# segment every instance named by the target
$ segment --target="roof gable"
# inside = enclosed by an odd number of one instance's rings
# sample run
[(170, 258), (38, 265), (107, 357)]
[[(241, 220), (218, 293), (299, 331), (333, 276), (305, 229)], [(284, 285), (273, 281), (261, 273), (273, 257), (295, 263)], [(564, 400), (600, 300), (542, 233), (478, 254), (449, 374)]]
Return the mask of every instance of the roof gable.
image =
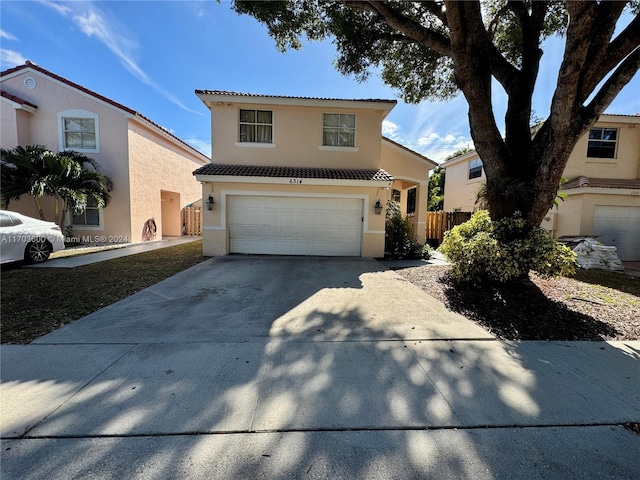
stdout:
[(201, 152), (147, 117), (136, 111), (126, 106), (100, 94), (45, 69), (27, 60), (25, 64), (0, 72), (0, 80), (11, 78), (25, 72), (36, 72), (49, 78), (60, 84), (77, 91), (84, 95), (90, 96), (101, 103), (118, 110), (131, 118), (144, 124), (148, 127), (166, 137), (171, 141), (179, 145), (200, 157), (202, 161), (207, 162), (211, 160)]
[(384, 136), (382, 136), (382, 142), (386, 142), (391, 146), (396, 148), (416, 159), (424, 163), (432, 169), (438, 166), (438, 163), (423, 155), (410, 149), (407, 147)]

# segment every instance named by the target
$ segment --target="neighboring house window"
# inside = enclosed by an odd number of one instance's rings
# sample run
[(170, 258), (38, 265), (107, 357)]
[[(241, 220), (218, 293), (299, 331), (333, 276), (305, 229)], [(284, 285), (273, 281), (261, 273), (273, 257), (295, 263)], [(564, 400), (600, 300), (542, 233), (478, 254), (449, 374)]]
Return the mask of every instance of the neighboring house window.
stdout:
[(400, 202), (401, 198), (401, 193), (399, 190), (393, 189), (392, 188), (391, 200), (395, 202)]
[(93, 227), (100, 226), (100, 210), (97, 208), (96, 203), (93, 199), (89, 198), (87, 201), (87, 205), (85, 211), (78, 215), (73, 215), (72, 221), (72, 225), (77, 226), (88, 226)]
[(240, 109), (239, 134), (239, 142), (256, 143), (273, 143), (273, 115), (272, 111), (256, 110), (252, 110)]
[(615, 158), (616, 152), (617, 137), (618, 129), (614, 128), (592, 128), (589, 132), (589, 139), (588, 144), (587, 157), (598, 158)]
[(356, 119), (356, 114), (345, 114), (325, 113), (323, 116), (323, 146), (338, 147), (355, 147)]
[(84, 110), (68, 110), (63, 112), (58, 113), (59, 129), (59, 141), (61, 150), (74, 150), (89, 153), (99, 153), (99, 126), (98, 115)]
[(468, 179), (478, 178), (481, 177), (482, 173), (482, 167), (483, 165), (481, 160), (479, 159), (474, 159), (470, 161), (469, 166), (469, 172)]

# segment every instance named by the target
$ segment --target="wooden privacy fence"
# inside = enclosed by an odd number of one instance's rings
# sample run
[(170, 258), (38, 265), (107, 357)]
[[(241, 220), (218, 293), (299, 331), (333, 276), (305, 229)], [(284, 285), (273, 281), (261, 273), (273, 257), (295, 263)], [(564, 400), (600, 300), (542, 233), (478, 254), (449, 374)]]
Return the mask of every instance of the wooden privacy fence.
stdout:
[(190, 236), (198, 236), (202, 235), (202, 209), (199, 207), (185, 207), (182, 212), (183, 222), (183, 234)]
[(439, 244), (443, 241), (444, 233), (455, 226), (467, 221), (472, 217), (472, 212), (456, 212), (433, 211), (427, 212), (426, 233), (426, 239), (437, 239)]

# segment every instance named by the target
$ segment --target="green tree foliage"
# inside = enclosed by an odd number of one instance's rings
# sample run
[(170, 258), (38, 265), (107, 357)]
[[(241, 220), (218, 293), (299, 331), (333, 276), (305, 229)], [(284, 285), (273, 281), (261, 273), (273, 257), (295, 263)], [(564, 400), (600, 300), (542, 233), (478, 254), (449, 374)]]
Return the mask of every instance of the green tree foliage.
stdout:
[(2, 200), (3, 208), (7, 208), (11, 200), (17, 200), (24, 195), (32, 195), (41, 219), (46, 220), (42, 205), (42, 198), (46, 196), (52, 197), (54, 202), (54, 221), (64, 230), (67, 211), (71, 210), (75, 214), (81, 213), (86, 209), (87, 201), (92, 200), (98, 208), (103, 208), (108, 204), (113, 184), (110, 178), (101, 172), (96, 161), (78, 152), (68, 151), (57, 153), (49, 151), (43, 145), (31, 145), (24, 147), (19, 146), (12, 149), (0, 149), (0, 170), (2, 185)]
[(455, 227), (446, 233), (444, 240), (439, 249), (452, 263), (451, 275), (455, 282), (480, 285), (486, 282), (506, 282), (527, 276), (529, 271), (533, 270), (544, 276), (571, 275), (575, 270), (576, 265), (575, 254), (572, 250), (553, 239), (541, 227), (527, 228), (524, 219), (518, 215), (496, 221), (492, 221), (487, 211), (481, 210), (474, 214), (469, 221)]
[(428, 211), (439, 211), (443, 210), (445, 180), (446, 170), (440, 166), (437, 166), (433, 171), (429, 178), (428, 187), (428, 205), (427, 207)]
[[(428, 211), (439, 211), (443, 210), (445, 184), (446, 170), (440, 166), (437, 166), (433, 171), (429, 178), (428, 189)], [(464, 147), (447, 156), (444, 160), (444, 162), (469, 152), (473, 149), (466, 147)]]
[[(269, 2), (235, 1), (234, 8), (238, 13), (252, 15), (266, 26), (280, 50), (301, 48), (301, 36), (311, 40), (332, 38), (337, 51), (335, 66), (341, 73), (365, 80), (372, 71), (379, 72), (384, 82), (397, 89), (405, 102), (416, 103), (426, 99), (443, 100), (462, 92), (468, 104), (471, 135), (488, 179), (488, 188), (498, 189), (488, 198), (501, 198), (509, 193), (499, 189), (524, 184), (522, 201), (511, 203), (521, 211), (529, 229), (539, 225), (555, 199), (563, 170), (577, 141), (596, 121), (621, 90), (637, 72), (640, 65), (640, 20), (637, 14), (638, 3), (627, 2), (498, 0), (484, 1), (429, 0), (420, 2), (400, 1), (338, 1), (291, 0)], [(564, 56), (557, 75), (558, 81), (549, 108), (550, 116), (531, 134), (532, 97), (543, 53), (542, 42), (552, 34), (565, 37)], [(493, 79), (498, 82), (508, 97), (504, 137), (497, 125), (492, 103)], [(516, 210), (504, 208), (497, 211), (494, 203), (488, 203), (493, 220), (512, 216)], [(625, 26), (618, 21), (629, 4), (633, 7), (631, 21)]]

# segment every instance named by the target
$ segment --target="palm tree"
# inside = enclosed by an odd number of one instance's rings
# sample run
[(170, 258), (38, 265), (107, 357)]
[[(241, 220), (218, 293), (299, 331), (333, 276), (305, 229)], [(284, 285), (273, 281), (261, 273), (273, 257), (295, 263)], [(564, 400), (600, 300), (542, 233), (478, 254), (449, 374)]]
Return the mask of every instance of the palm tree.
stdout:
[(113, 188), (113, 184), (110, 178), (99, 171), (99, 164), (94, 160), (80, 153), (73, 151), (66, 151), (59, 154), (60, 173), (65, 175), (55, 191), (52, 187), (49, 194), (54, 197), (56, 222), (63, 230), (67, 212), (71, 210), (73, 214), (79, 214), (84, 212), (90, 199), (99, 210), (106, 207), (110, 200), (110, 192)]
[(41, 145), (36, 144), (24, 147), (18, 146), (12, 149), (0, 149), (0, 171), (2, 208), (7, 209), (11, 200), (18, 200), (21, 196), (26, 194), (31, 195), (34, 199), (40, 218), (45, 219), (40, 200), (44, 194), (47, 158), (54, 157), (55, 153), (51, 152)]
[(57, 153), (49, 151), (42, 145), (25, 146), (12, 149), (1, 149), (2, 204), (5, 209), (12, 199), (18, 199), (25, 194), (33, 196), (41, 219), (46, 220), (41, 203), (42, 196), (51, 196), (54, 200), (55, 216), (54, 220), (63, 230), (67, 212), (72, 209), (75, 214), (83, 213), (89, 200), (93, 200), (98, 208), (103, 208), (108, 204), (113, 184), (110, 178), (99, 171), (99, 164), (94, 160), (76, 151), (68, 151)]

